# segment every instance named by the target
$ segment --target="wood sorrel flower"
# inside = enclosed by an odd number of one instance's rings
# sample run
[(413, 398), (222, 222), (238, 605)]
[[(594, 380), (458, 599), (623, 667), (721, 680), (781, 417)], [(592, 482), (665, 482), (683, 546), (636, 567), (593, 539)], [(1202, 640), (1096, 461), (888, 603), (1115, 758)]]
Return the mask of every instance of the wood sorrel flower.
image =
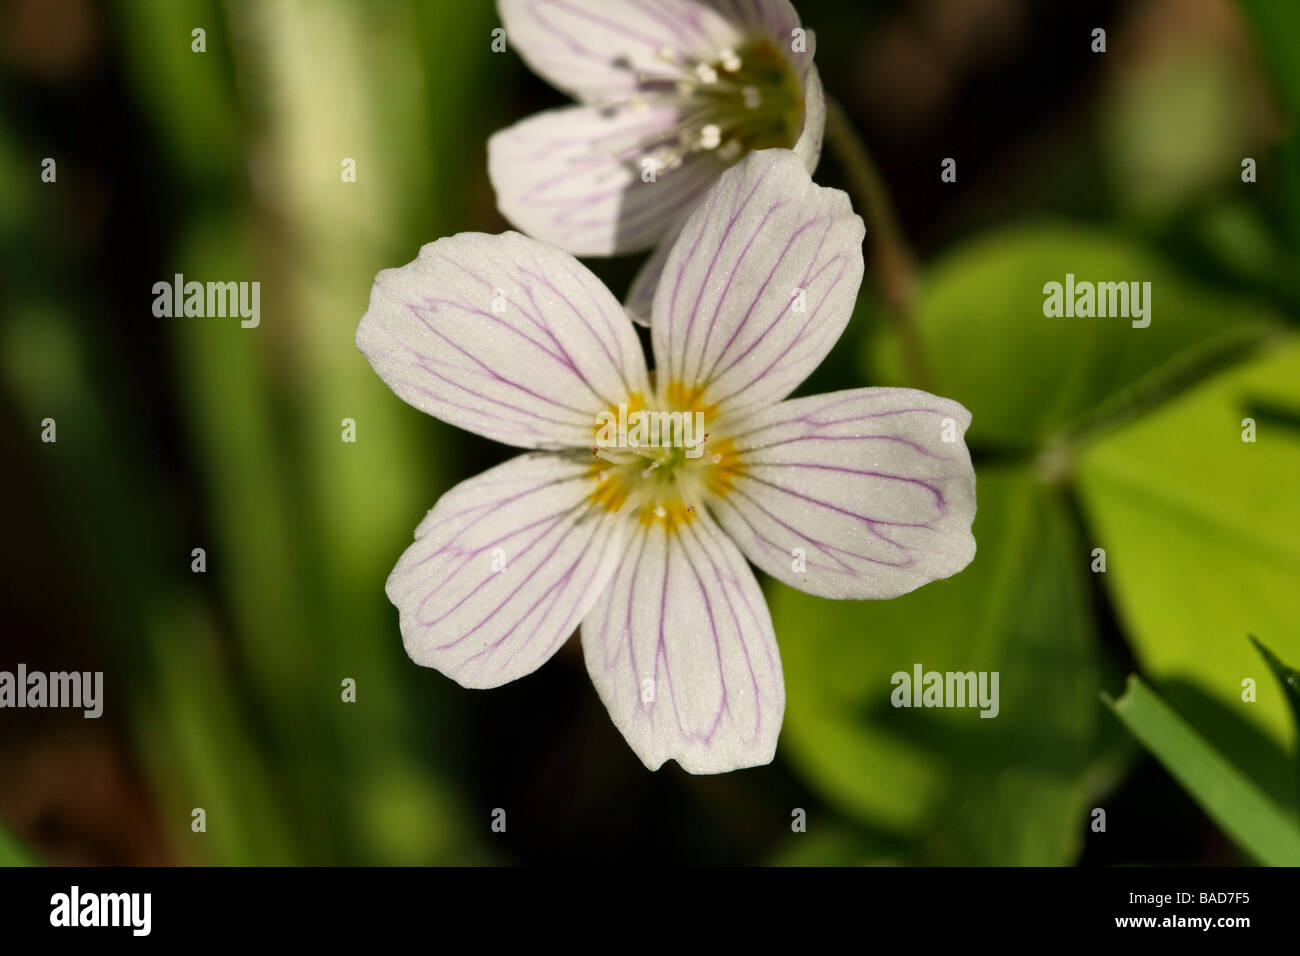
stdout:
[(787, 0), (498, 0), (509, 41), (534, 71), (581, 104), (545, 111), (495, 134), (489, 141), (489, 172), (502, 214), (526, 234), (580, 256), (607, 256), (656, 249), (634, 282), (626, 306), (637, 320), (648, 320), (654, 290), (673, 239), (692, 209), (725, 170), (753, 149), (791, 148), (812, 172), (819, 157), (825, 123), (825, 101), (813, 61), (814, 39)]
[[(843, 192), (814, 186), (802, 162), (786, 149), (755, 152), (724, 174), (690, 217), (669, 255), (653, 307), (654, 373), (649, 373), (633, 326), (611, 293), (570, 254), (519, 235), (463, 234), (426, 245), (413, 263), (378, 274), (356, 341), (377, 372), (405, 401), (452, 424), (531, 451), (452, 488), (422, 521), (387, 582), (409, 656), (469, 687), (493, 687), (530, 673), (555, 653), (580, 624), (587, 669), (614, 722), (648, 768), (675, 758), (688, 772), (709, 773), (766, 763), (773, 755), (785, 705), (778, 647), (764, 597), (746, 559), (791, 586), (832, 598), (889, 598), (960, 570), (973, 558), (974, 472), (962, 438), (971, 416), (955, 402), (910, 389), (868, 388), (782, 401), (824, 358), (849, 320), (863, 272), (863, 225)], [(699, 456), (673, 444), (596, 443), (596, 432), (618, 407), (703, 415)]]

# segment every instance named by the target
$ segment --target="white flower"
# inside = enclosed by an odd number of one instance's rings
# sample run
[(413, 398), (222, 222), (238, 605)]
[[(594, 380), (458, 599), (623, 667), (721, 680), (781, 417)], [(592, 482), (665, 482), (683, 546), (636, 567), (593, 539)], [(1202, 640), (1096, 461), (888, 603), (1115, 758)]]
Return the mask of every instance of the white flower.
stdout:
[(825, 101), (813, 59), (814, 39), (787, 0), (498, 0), (499, 11), (510, 43), (535, 72), (581, 104), (543, 112), (495, 134), (489, 141), (489, 172), (502, 214), (526, 234), (579, 256), (610, 256), (657, 248), (633, 283), (626, 306), (637, 320), (648, 319), (654, 290), (672, 241), (692, 209), (725, 170), (753, 149), (791, 148), (812, 172), (819, 158), (825, 122)]
[[(781, 665), (768, 608), (747, 560), (789, 585), (832, 598), (890, 598), (961, 570), (973, 557), (974, 474), (963, 438), (970, 414), (955, 402), (910, 389), (868, 388), (782, 401), (825, 357), (849, 320), (861, 279), (863, 226), (843, 192), (814, 186), (802, 162), (787, 150), (758, 151), (725, 173), (691, 216), (671, 252), (653, 306), (654, 373), (649, 373), (634, 328), (611, 293), (571, 255), (517, 234), (463, 234), (427, 245), (412, 264), (379, 273), (356, 337), (359, 348), (399, 397), (446, 422), (531, 451), (452, 488), (424, 519), (386, 584), (409, 655), (469, 687), (493, 687), (528, 674), (552, 656), (580, 624), (588, 671), (615, 724), (648, 768), (674, 758), (689, 772), (708, 773), (767, 763), (773, 756), (785, 705)], [(704, 413), (706, 441), (699, 458), (676, 446), (593, 451), (598, 422), (619, 406)]]

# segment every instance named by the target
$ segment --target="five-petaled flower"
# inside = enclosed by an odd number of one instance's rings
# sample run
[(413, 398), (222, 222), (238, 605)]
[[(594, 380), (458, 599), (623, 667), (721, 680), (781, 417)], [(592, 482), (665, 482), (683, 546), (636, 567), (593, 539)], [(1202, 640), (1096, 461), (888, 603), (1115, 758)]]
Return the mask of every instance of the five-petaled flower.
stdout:
[[(409, 656), (469, 687), (493, 687), (535, 671), (579, 628), (588, 671), (615, 724), (648, 768), (675, 758), (688, 772), (709, 773), (766, 763), (773, 757), (784, 710), (784, 683), (771, 618), (749, 561), (786, 584), (831, 598), (890, 598), (963, 569), (974, 556), (975, 477), (963, 438), (970, 414), (955, 402), (910, 389), (866, 388), (786, 400), (835, 344), (849, 319), (861, 280), (863, 225), (843, 192), (814, 185), (802, 161), (786, 150), (756, 151), (726, 172), (690, 217), (670, 253), (652, 306), (653, 373), (648, 371), (634, 327), (612, 294), (570, 254), (516, 234), (463, 234), (426, 245), (414, 263), (378, 274), (356, 341), (377, 372), (407, 402), (447, 422), (529, 451), (451, 489), (423, 520), (387, 582)], [(706, 436), (698, 458), (660, 446), (593, 451), (596, 422), (617, 406), (703, 413)]]
[(489, 141), (489, 172), (502, 214), (527, 235), (580, 256), (607, 256), (655, 249), (633, 283), (626, 305), (637, 320), (649, 319), (653, 293), (674, 238), (692, 209), (726, 169), (754, 149), (791, 148), (812, 172), (819, 158), (825, 122), (825, 101), (813, 59), (814, 39), (787, 0), (499, 0), (499, 10), (509, 41), (533, 70), (580, 104), (546, 111), (495, 134)]

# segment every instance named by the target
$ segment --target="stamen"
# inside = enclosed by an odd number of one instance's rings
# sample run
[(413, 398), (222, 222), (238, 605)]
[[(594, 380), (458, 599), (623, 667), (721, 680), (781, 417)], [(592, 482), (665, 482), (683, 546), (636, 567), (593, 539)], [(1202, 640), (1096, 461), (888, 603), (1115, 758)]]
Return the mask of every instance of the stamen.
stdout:
[(686, 510), (690, 513), (695, 513), (695, 507), (688, 494), (685, 483), (683, 474), (679, 472), (674, 475), (678, 493), (683, 503), (687, 506)]
[(600, 99), (600, 107), (607, 110), (625, 107), (638, 117), (667, 106), (673, 116), (661, 129), (643, 120), (637, 132), (610, 133), (593, 146), (593, 152), (606, 153), (616, 161), (605, 165), (611, 182), (626, 176), (629, 162), (639, 165), (646, 159), (653, 160), (656, 172), (663, 175), (682, 167), (697, 153), (713, 153), (720, 164), (731, 165), (749, 150), (793, 146), (803, 105), (798, 82), (784, 54), (769, 41), (755, 38), (736, 48), (724, 47), (708, 58), (694, 56), (666, 44), (637, 72), (639, 88)]

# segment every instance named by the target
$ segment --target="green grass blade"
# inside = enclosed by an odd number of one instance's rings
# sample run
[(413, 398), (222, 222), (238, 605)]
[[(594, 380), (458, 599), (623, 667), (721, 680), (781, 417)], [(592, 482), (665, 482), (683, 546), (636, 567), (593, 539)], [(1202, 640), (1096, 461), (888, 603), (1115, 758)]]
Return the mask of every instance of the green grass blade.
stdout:
[(1282, 686), (1285, 698), (1295, 719), (1298, 731), (1300, 731), (1300, 671), (1287, 665), (1271, 652), (1269, 648), (1252, 635), (1250, 639), (1270, 667), (1274, 675)]
[(1222, 756), (1203, 741), (1201, 737), (1135, 675), (1130, 676), (1125, 694), (1118, 700), (1102, 697), (1129, 730), (1185, 789), (1217, 824), (1245, 851), (1263, 864), (1290, 866), (1300, 865), (1300, 832), (1287, 816)]
[[(1283, 694), (1290, 708), (1296, 726), (1298, 737), (1300, 737), (1300, 672), (1281, 661), (1272, 651), (1251, 634), (1251, 641), (1269, 666), (1282, 688)], [(1300, 743), (1296, 749), (1296, 770), (1300, 773)], [(1296, 799), (1300, 801), (1300, 786), (1296, 791)]]

